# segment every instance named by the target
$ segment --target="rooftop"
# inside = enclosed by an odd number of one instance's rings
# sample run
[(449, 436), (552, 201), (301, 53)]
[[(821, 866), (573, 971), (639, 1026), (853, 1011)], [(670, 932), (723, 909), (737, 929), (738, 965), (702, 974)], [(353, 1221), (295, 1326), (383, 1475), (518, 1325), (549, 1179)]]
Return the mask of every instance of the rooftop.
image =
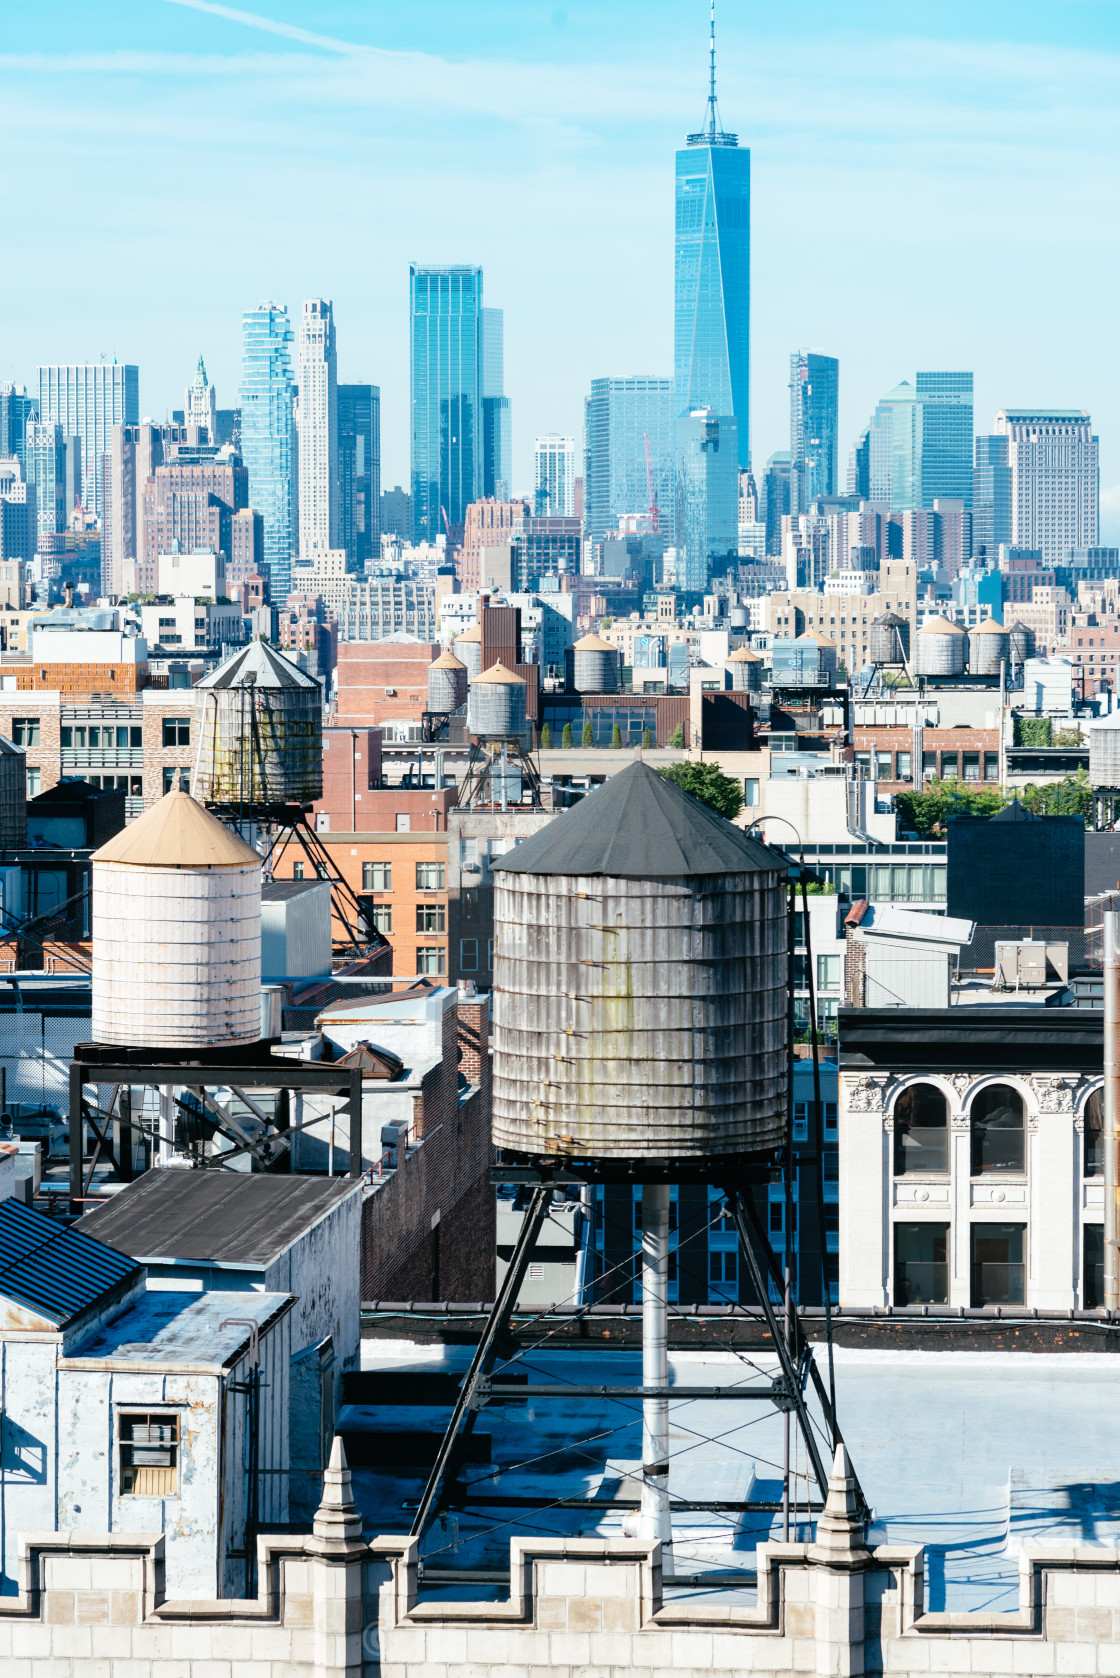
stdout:
[(247, 686), (263, 688), (294, 688), (317, 689), (320, 685), (316, 679), (307, 674), (267, 643), (258, 640), (235, 652), (215, 671), (201, 679), (196, 685), (201, 690), (207, 690)]
[(99, 1327), (65, 1363), (69, 1365), (105, 1361), (119, 1364), (221, 1371), (237, 1364), (249, 1348), (252, 1334), (245, 1318), (256, 1324), (260, 1334), (295, 1305), (293, 1294), (217, 1290), (199, 1295), (168, 1291), (144, 1292), (114, 1320)]
[(0, 1299), (13, 1302), (60, 1328), (115, 1289), (120, 1289), (137, 1276), (137, 1262), (76, 1228), (66, 1226), (10, 1198), (0, 1202)]
[(258, 854), (186, 792), (174, 789), (136, 820), (93, 853), (92, 862), (159, 868), (244, 868), (249, 865), (260, 867), (262, 859)]

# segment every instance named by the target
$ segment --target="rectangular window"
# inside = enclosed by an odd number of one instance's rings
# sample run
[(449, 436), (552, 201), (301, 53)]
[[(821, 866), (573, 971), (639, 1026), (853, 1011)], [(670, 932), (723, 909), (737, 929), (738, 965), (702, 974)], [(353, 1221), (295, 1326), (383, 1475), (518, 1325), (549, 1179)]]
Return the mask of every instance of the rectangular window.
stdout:
[(898, 780), (910, 780), (912, 772), (912, 756), (910, 751), (898, 751), (896, 755), (896, 775)]
[(373, 903), (366, 906), (366, 916), (376, 931), (387, 936), (392, 933), (392, 905)]
[(13, 720), (12, 727), (12, 740), (15, 745), (26, 748), (31, 747), (38, 747), (40, 743), (40, 718), (18, 718)]
[(416, 890), (446, 890), (445, 877), (445, 864), (440, 862), (421, 862), (416, 864)]
[(392, 887), (391, 863), (386, 862), (363, 862), (362, 867), (362, 877), (363, 891), (390, 891)]
[(894, 1300), (895, 1305), (948, 1304), (948, 1224), (922, 1223), (896, 1223), (894, 1230), (895, 1258)]
[[(101, 730), (99, 726), (90, 726), (89, 731), (89, 745), (91, 749), (101, 749)], [(109, 744), (108, 738), (105, 744)]]
[(835, 1137), (837, 1133), (837, 1102), (827, 1101), (824, 1104), (824, 1135)]
[(817, 958), (817, 990), (831, 990), (838, 989), (842, 982), (842, 956), (838, 954), (819, 954)]
[(922, 758), (922, 773), (924, 779), (931, 779), (936, 777), (937, 771), (937, 753), (930, 751), (923, 751)]
[(162, 772), (163, 786), (164, 793), (179, 789), (189, 791), (190, 781), (190, 770), (186, 767), (177, 768), (173, 767), (165, 767)]
[(441, 933), (446, 930), (445, 915), (445, 904), (419, 904), (416, 908), (416, 931), (422, 934)]
[(162, 727), (162, 739), (164, 747), (186, 746), (190, 744), (190, 729), (189, 718), (177, 717), (164, 717)]
[(143, 744), (143, 731), (142, 726), (130, 726), (129, 731), (129, 739), (130, 747), (134, 749), (141, 748)]
[(754, 777), (746, 777), (744, 781), (744, 805), (748, 808), (756, 808), (759, 803), (759, 779)]
[(794, 1101), (793, 1135), (795, 1140), (808, 1140), (808, 1119), (809, 1103), (805, 1101)]
[(419, 947), (416, 952), (417, 968), (417, 973), (423, 975), (441, 975), (445, 972), (446, 958), (445, 950), (441, 947)]
[(464, 972), (476, 972), (478, 967), (478, 940), (473, 938), (460, 939), (460, 970)]
[(129, 779), (129, 791), (131, 796), (142, 796), (143, 792), (143, 779), (142, 775), (132, 775)]
[(303, 862), (298, 860), (293, 863), (293, 880), (302, 881), (305, 877), (305, 867)]
[(966, 752), (963, 755), (963, 779), (967, 781), (980, 781), (980, 753)]
[(1083, 1231), (1083, 1251), (1082, 1308), (1086, 1310), (1097, 1309), (1103, 1305), (1103, 1257), (1104, 1249), (1103, 1224), (1085, 1224)]
[(990, 1304), (1025, 1304), (1024, 1229), (1022, 1224), (977, 1223), (972, 1226), (972, 1307), (977, 1308)]
[(38, 797), (41, 791), (41, 768), (29, 766), (26, 771), (26, 782), (27, 798), (32, 799)]
[(958, 754), (942, 753), (941, 762), (941, 778), (946, 780), (959, 778)]
[(120, 1414), (118, 1418), (119, 1476), (121, 1494), (144, 1497), (178, 1497), (179, 1415), (173, 1412)]
[(990, 782), (999, 782), (999, 752), (986, 752), (984, 756), (984, 780)]
[(733, 1285), (737, 1283), (737, 1252), (733, 1250), (712, 1250), (709, 1254), (709, 1277), (712, 1284), (729, 1284)]

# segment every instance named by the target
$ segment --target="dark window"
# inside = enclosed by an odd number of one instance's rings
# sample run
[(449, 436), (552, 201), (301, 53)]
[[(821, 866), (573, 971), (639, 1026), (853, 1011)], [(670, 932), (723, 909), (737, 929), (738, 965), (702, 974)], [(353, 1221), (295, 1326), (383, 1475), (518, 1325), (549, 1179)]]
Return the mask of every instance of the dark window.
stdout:
[(40, 718), (17, 718), (12, 721), (12, 738), (14, 745), (22, 747), (38, 747), (40, 743)]
[(179, 1417), (177, 1413), (121, 1414), (118, 1419), (120, 1462), (120, 1488), (122, 1495), (153, 1497), (178, 1496)]
[(445, 906), (441, 904), (419, 904), (416, 908), (416, 931), (423, 934), (432, 933), (442, 933), (445, 929)]
[(371, 903), (366, 907), (366, 915), (375, 930), (384, 935), (389, 935), (392, 931), (392, 906), (387, 904)]
[(737, 1282), (737, 1254), (734, 1250), (724, 1251), (712, 1250), (709, 1255), (709, 1268), (710, 1282), (717, 1285), (722, 1283), (733, 1284)]
[(392, 885), (391, 864), (384, 862), (364, 862), (362, 865), (363, 889), (367, 891), (391, 891)]
[(185, 766), (179, 769), (171, 767), (165, 767), (162, 772), (163, 790), (165, 794), (170, 791), (180, 789), (189, 791), (190, 777), (190, 768)]
[(416, 890), (445, 890), (445, 864), (433, 862), (416, 863)]
[(932, 1304), (946, 1304), (948, 1300), (948, 1225), (920, 1222), (895, 1224), (895, 1270), (894, 1301), (895, 1305)]
[(1022, 1099), (1011, 1087), (1003, 1085), (994, 1085), (984, 1090), (973, 1100), (971, 1110), (971, 1169), (973, 1175), (992, 1173), (1022, 1173), (1025, 1168), (1025, 1131)]
[(1103, 1132), (1103, 1114), (1102, 1091), (1093, 1091), (1086, 1104), (1084, 1119), (1084, 1177), (1096, 1177), (1104, 1175)]
[(174, 717), (163, 719), (163, 747), (169, 747), (190, 745), (190, 729), (189, 718)]
[(977, 1308), (989, 1304), (1023, 1304), (1025, 1299), (1023, 1254), (1024, 1226), (1020, 1224), (977, 1223), (972, 1226), (972, 1306)]
[(141, 726), (130, 726), (129, 732), (130, 744), (130, 748), (141, 748), (143, 744), (143, 730)]
[(1083, 1267), (1082, 1308), (1088, 1310), (1100, 1308), (1103, 1304), (1103, 1224), (1085, 1224), (1083, 1231)]
[(894, 1171), (896, 1175), (925, 1172), (945, 1173), (948, 1169), (948, 1118), (946, 1097), (935, 1085), (921, 1083), (909, 1087), (899, 1096), (894, 1109)]

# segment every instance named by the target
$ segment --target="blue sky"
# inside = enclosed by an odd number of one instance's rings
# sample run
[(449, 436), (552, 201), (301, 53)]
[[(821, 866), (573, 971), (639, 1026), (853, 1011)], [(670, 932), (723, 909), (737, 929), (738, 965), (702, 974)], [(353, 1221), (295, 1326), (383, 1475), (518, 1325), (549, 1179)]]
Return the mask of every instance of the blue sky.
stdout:
[[(384, 481), (405, 481), (408, 464), (407, 267), (409, 260), (482, 262), (488, 302), (506, 308), (507, 388), (513, 400), (516, 486), (526, 486), (536, 431), (580, 431), (583, 394), (594, 375), (671, 371), (672, 150), (703, 115), (707, 18), (706, 0), (568, 0), (563, 4), (279, 0), (244, 9), (192, 0), (37, 0), (35, 7), (6, 7), (0, 51), (0, 187), (0, 378), (32, 379), (39, 361), (93, 359), (103, 352), (140, 363), (142, 411), (158, 416), (175, 406), (201, 349), (224, 406), (236, 398), (240, 312), (260, 298), (333, 297), (343, 377), (382, 384)], [(839, 355), (844, 450), (880, 394), (920, 366), (974, 369), (979, 429), (1003, 403), (1088, 407), (1101, 437), (1105, 536), (1120, 542), (1120, 357), (1117, 352), (1120, 6), (1116, 0), (887, 4), (872, 0), (778, 8), (720, 0), (720, 109), (753, 153), (753, 438), (755, 466), (787, 442), (787, 353), (802, 344)]]

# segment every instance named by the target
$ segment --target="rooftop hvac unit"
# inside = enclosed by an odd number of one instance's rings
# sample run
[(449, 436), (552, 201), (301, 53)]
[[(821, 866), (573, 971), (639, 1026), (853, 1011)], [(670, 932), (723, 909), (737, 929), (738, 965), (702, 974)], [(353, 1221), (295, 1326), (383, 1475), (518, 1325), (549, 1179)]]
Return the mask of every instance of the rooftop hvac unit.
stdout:
[(1011, 942), (996, 942), (993, 990), (1012, 990), (1041, 988), (1053, 983), (1066, 983), (1068, 979), (1068, 944), (1028, 940)]

